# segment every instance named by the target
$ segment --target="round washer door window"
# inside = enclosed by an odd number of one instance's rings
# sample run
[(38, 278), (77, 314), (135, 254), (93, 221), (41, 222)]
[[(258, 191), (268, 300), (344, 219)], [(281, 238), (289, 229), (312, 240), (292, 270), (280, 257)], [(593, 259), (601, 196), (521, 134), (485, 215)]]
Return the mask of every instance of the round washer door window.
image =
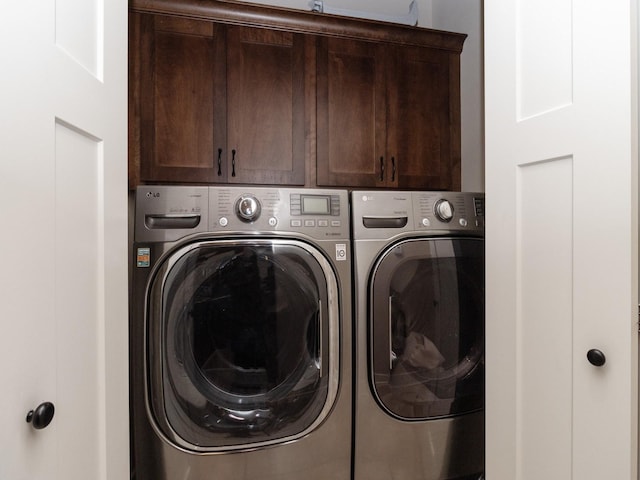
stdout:
[(202, 242), (173, 254), (155, 278), (150, 294), (149, 343), (150, 394), (155, 417), (165, 434), (183, 446), (197, 450), (213, 450), (241, 448), (284, 441), (308, 431), (318, 424), (329, 409), (336, 393), (332, 388), (329, 357), (329, 304), (336, 285), (333, 272), (317, 250), (301, 242), (279, 243), (275, 241)]
[(371, 382), (375, 397), (390, 415), (406, 420), (421, 420), (462, 414), (481, 409), (484, 404), (484, 240), (472, 238), (438, 238), (401, 241), (385, 251), (375, 265), (370, 282), (370, 334)]

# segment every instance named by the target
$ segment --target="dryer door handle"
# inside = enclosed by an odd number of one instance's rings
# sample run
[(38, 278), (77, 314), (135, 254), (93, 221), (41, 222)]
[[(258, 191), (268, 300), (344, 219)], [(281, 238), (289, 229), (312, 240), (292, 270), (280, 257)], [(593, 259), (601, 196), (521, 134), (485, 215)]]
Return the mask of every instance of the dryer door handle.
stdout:
[(392, 318), (392, 303), (393, 297), (389, 295), (388, 302), (388, 316), (389, 322), (388, 320), (389, 356), (389, 371), (393, 371), (395, 361), (397, 360), (397, 356), (393, 350), (393, 344), (392, 325), (393, 323)]
[(407, 225), (408, 221), (408, 216), (394, 216), (390, 217), (384, 216), (365, 216), (362, 218), (363, 226), (366, 228), (403, 228)]

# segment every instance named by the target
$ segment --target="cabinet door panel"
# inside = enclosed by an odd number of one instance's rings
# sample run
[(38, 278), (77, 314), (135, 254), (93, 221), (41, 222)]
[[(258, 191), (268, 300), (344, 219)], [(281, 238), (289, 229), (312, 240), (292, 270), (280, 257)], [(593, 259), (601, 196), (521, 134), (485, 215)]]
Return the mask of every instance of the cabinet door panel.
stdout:
[(305, 139), (304, 86), (304, 37), (298, 34), (240, 27), (228, 27), (227, 36), (228, 43), (227, 60), (228, 81), (227, 112), (228, 145), (226, 155), (228, 163), (228, 182), (280, 184), (304, 184)]
[(330, 186), (350, 186), (373, 187), (382, 185), (385, 148), (386, 111), (385, 100), (385, 67), (382, 60), (380, 47), (373, 43), (319, 37), (317, 56), (317, 185)]
[(392, 56), (398, 63), (391, 73), (393, 80), (389, 89), (390, 119), (388, 130), (387, 152), (395, 161), (397, 173), (394, 186), (405, 188), (419, 188), (437, 190), (459, 189), (459, 183), (453, 179), (454, 172), (459, 172), (460, 154), (459, 120), (459, 89), (457, 85), (459, 74), (451, 71), (450, 54), (441, 51), (417, 48), (391, 49)]
[(143, 181), (215, 182), (224, 180), (224, 170), (217, 165), (217, 148), (224, 148), (225, 133), (224, 122), (224, 62), (217, 61), (224, 49), (224, 36), (214, 23), (159, 16), (150, 18), (149, 30), (143, 51), (150, 52), (151, 62), (146, 62), (141, 74), (143, 78), (141, 92), (142, 129), (141, 136), (143, 158), (141, 176)]

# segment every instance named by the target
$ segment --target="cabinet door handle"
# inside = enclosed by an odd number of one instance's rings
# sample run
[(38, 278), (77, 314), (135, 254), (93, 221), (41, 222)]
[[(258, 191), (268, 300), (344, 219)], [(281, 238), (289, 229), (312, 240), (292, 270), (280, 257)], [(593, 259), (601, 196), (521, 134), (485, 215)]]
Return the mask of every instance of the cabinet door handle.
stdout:
[(222, 150), (220, 147), (218, 150), (217, 165), (218, 169), (217, 171), (217, 175), (220, 176), (222, 175), (221, 168), (221, 160)]
[(395, 157), (393, 157), (391, 158), (392, 164), (392, 174), (391, 181), (394, 182), (395, 180), (396, 168)]
[(382, 155), (380, 158), (380, 181), (383, 181), (384, 179), (384, 158)]
[(234, 177), (236, 176), (235, 169), (235, 159), (236, 151), (234, 148), (232, 151), (232, 177)]

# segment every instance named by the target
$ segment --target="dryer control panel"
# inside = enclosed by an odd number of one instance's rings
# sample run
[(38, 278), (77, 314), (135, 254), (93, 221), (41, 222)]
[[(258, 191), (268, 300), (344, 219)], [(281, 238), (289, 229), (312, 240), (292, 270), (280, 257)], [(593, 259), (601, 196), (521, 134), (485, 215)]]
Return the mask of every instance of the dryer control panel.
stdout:
[(484, 193), (411, 191), (353, 191), (351, 200), (354, 230), (354, 238), (387, 238), (396, 234), (411, 232), (456, 233), (483, 234), (484, 228)]

